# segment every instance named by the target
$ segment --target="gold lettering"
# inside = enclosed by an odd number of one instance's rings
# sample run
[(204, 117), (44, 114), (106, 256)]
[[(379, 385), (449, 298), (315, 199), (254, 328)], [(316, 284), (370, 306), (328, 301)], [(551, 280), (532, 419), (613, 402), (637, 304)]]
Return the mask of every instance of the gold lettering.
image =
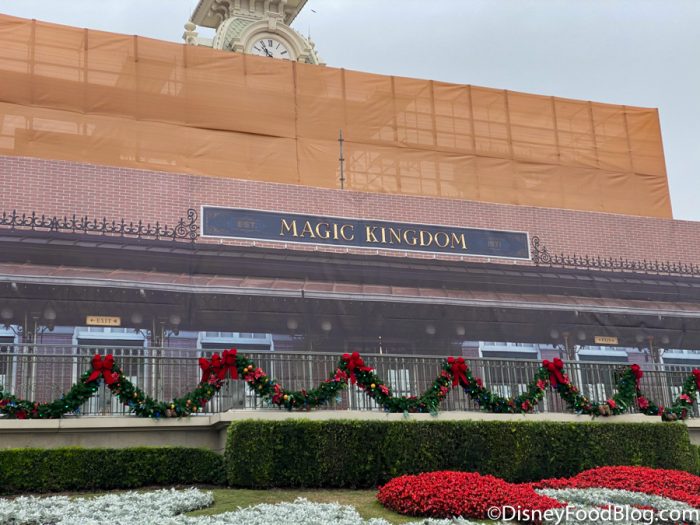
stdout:
[(316, 237), (314, 234), (313, 229), (309, 221), (306, 221), (302, 230), (300, 236), (303, 237), (307, 234), (308, 234), (310, 239), (311, 237), (312, 239)]
[(333, 231), (333, 240), (338, 240), (338, 225), (337, 223), (333, 223), (332, 225)]
[(319, 238), (324, 239), (329, 239), (330, 235), (330, 225), (327, 223), (318, 223), (315, 228), (316, 234)]
[[(351, 224), (343, 224), (340, 228), (340, 234), (344, 240), (349, 241), (355, 240), (354, 239), (354, 226)], [(349, 235), (345, 233), (345, 228), (349, 228), (350, 232), (350, 234)]]
[(379, 242), (375, 234), (376, 226), (366, 226), (366, 242), (372, 242), (376, 243)]
[(293, 237), (298, 237), (297, 229), (296, 220), (292, 220), (290, 225), (286, 220), (282, 218), (281, 221), (281, 227), (280, 236), (285, 236), (286, 233), (292, 233)]
[[(437, 232), (434, 236), (435, 242), (438, 246), (442, 248), (446, 248), (449, 245), (450, 239), (446, 232)], [(441, 243), (440, 239), (443, 239), (444, 241), (445, 242)]]
[(411, 229), (408, 229), (403, 231), (403, 239), (408, 245), (415, 246), (417, 243), (416, 235), (416, 231)]
[[(432, 244), (433, 240), (433, 235), (429, 232), (424, 230), (420, 230), (419, 235), (420, 242), (420, 246), (425, 247), (429, 246)], [(428, 237), (427, 243), (425, 240), (425, 235), (429, 236)]]
[(463, 250), (467, 250), (467, 246), (466, 242), (465, 235), (464, 233), (460, 234), (459, 235), (453, 232), (451, 235), (452, 241), (452, 247), (458, 246), (462, 248)]
[(394, 240), (399, 244), (401, 244), (402, 240), (400, 234), (401, 236), (401, 229), (398, 229), (398, 234), (397, 231), (390, 227), (389, 230), (389, 237), (390, 235), (389, 242), (390, 244), (394, 244)]

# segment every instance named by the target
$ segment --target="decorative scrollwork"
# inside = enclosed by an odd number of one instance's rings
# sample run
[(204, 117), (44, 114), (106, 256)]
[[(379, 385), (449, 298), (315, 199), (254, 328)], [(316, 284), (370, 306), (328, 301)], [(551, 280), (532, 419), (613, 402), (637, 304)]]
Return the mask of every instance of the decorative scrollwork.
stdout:
[(181, 218), (173, 228), (159, 222), (154, 224), (141, 222), (128, 222), (124, 219), (108, 221), (107, 218), (97, 219), (91, 219), (87, 216), (80, 217), (76, 216), (51, 217), (33, 212), (29, 214), (18, 214), (15, 209), (11, 213), (3, 212), (0, 218), (0, 226), (9, 227), (10, 231), (26, 229), (34, 231), (64, 232), (126, 237), (146, 238), (160, 240), (170, 239), (174, 241), (186, 241), (195, 242), (199, 235), (198, 215), (195, 209), (189, 209), (186, 218)]
[(679, 262), (665, 262), (645, 260), (637, 261), (626, 259), (621, 257), (617, 258), (610, 257), (606, 258), (600, 256), (551, 254), (537, 236), (533, 236), (531, 242), (532, 261), (538, 266), (543, 266), (593, 270), (639, 273), (662, 275), (700, 277), (700, 266)]

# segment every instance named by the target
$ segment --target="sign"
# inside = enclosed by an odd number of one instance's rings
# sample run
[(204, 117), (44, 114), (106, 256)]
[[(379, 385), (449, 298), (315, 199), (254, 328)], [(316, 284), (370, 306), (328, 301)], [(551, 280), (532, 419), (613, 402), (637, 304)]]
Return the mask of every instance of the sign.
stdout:
[(102, 326), (117, 327), (121, 326), (121, 317), (99, 316), (87, 316), (86, 323), (89, 326)]
[(610, 336), (595, 336), (594, 339), (595, 344), (606, 345), (617, 345), (619, 344), (618, 337)]
[(202, 211), (202, 237), (230, 238), (363, 248), (396, 250), (459, 255), (530, 259), (528, 236), (525, 232), (500, 231), (432, 225), (307, 215), (240, 209), (234, 209), (203, 206)]

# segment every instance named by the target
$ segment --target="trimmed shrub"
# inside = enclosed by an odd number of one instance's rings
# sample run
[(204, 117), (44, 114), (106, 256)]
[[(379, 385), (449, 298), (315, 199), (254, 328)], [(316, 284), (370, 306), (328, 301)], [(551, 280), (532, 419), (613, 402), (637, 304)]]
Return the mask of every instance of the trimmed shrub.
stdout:
[(12, 449), (0, 450), (0, 493), (27, 492), (42, 492), (72, 490), (130, 489), (143, 486), (188, 484), (222, 484), (225, 480), (222, 457), (211, 450), (178, 447), (109, 449), (60, 448), (54, 449)]
[(227, 480), (231, 486), (257, 488), (280, 487), (371, 487), (380, 485), (399, 475), (444, 470), (472, 471), (496, 476), (507, 481), (520, 482), (573, 475), (593, 467), (609, 465), (637, 465), (695, 472), (697, 456), (691, 447), (686, 427), (680, 424), (658, 423), (588, 423), (469, 421), (401, 421), (397, 422), (342, 420), (313, 421), (305, 420), (268, 421), (247, 420), (233, 423), (229, 428), (225, 457)]
[(692, 450), (695, 452), (696, 460), (696, 474), (700, 476), (700, 445), (691, 445)]

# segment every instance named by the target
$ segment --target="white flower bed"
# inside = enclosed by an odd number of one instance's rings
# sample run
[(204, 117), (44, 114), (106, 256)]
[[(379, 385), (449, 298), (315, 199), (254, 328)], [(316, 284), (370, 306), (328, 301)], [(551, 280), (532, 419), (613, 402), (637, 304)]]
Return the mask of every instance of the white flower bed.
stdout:
[(695, 509), (686, 503), (651, 494), (614, 489), (598, 488), (588, 488), (584, 489), (574, 488), (567, 489), (537, 489), (538, 493), (575, 506), (588, 506), (593, 507), (604, 506), (609, 504), (623, 506), (646, 506), (661, 510), (661, 509), (685, 511), (691, 511)]
[(110, 494), (94, 498), (79, 498), (71, 499), (65, 496), (49, 497), (19, 497), (15, 499), (0, 499), (0, 525), (33, 525), (50, 524), (73, 525), (128, 524), (141, 523), (148, 524), (163, 523), (163, 518), (171, 517), (186, 512), (210, 506), (213, 502), (212, 494), (195, 489), (177, 491), (173, 489), (139, 493), (135, 492)]
[[(537, 489), (538, 493), (568, 504), (572, 518), (575, 514), (575, 510), (581, 510), (584, 519), (563, 519), (562, 523), (582, 525), (632, 525), (671, 522), (700, 523), (700, 509), (696, 509), (686, 503), (651, 494), (616, 489), (598, 488), (568, 488), (566, 489)], [(617, 508), (617, 514), (603, 514), (605, 508)], [(590, 518), (595, 515), (595, 519)]]
[[(329, 524), (340, 525), (390, 525), (385, 519), (376, 519), (364, 520), (352, 506), (342, 505), (335, 503), (313, 503), (301, 497), (291, 503), (266, 504), (212, 516), (188, 519), (192, 521), (174, 521), (162, 522), (168, 525), (174, 524), (201, 525), (323, 525)], [(436, 520), (426, 519), (418, 522), (413, 522), (413, 525), (449, 525), (453, 524), (466, 525), (478, 525), (462, 519), (448, 520)]]
[[(390, 525), (387, 521), (380, 519), (364, 520), (353, 507), (331, 503), (313, 503), (301, 498), (292, 503), (266, 504), (212, 516), (190, 517), (181, 514), (209, 506), (214, 502), (211, 493), (193, 489), (180, 491), (165, 490), (143, 493), (132, 492), (106, 495), (94, 498), (41, 497), (19, 497), (15, 499), (0, 499), (0, 525), (102, 525), (107, 523), (115, 525), (321, 525), (329, 524), (346, 525)], [(414, 525), (477, 525), (465, 520), (426, 520), (414, 522)]]
[[(380, 519), (364, 520), (353, 507), (334, 503), (316, 503), (300, 498), (291, 503), (265, 504), (212, 516), (190, 517), (183, 513), (213, 505), (212, 494), (195, 489), (179, 490), (172, 489), (141, 493), (133, 492), (106, 495), (94, 498), (42, 497), (20, 497), (13, 499), (0, 499), (0, 525), (99, 525), (107, 523), (117, 525), (321, 525), (329, 524), (346, 525), (390, 525), (387, 521)], [(592, 489), (541, 489), (539, 493), (567, 503), (573, 508), (589, 511), (600, 511), (602, 507), (609, 505), (636, 507), (640, 506), (691, 513), (699, 511), (684, 503), (658, 496), (628, 491), (596, 488)], [(464, 519), (443, 520), (423, 519), (413, 522), (413, 525), (477, 525)], [(601, 525), (607, 523), (622, 525), (623, 521), (608, 522), (600, 520), (570, 520), (564, 523), (591, 524)]]

